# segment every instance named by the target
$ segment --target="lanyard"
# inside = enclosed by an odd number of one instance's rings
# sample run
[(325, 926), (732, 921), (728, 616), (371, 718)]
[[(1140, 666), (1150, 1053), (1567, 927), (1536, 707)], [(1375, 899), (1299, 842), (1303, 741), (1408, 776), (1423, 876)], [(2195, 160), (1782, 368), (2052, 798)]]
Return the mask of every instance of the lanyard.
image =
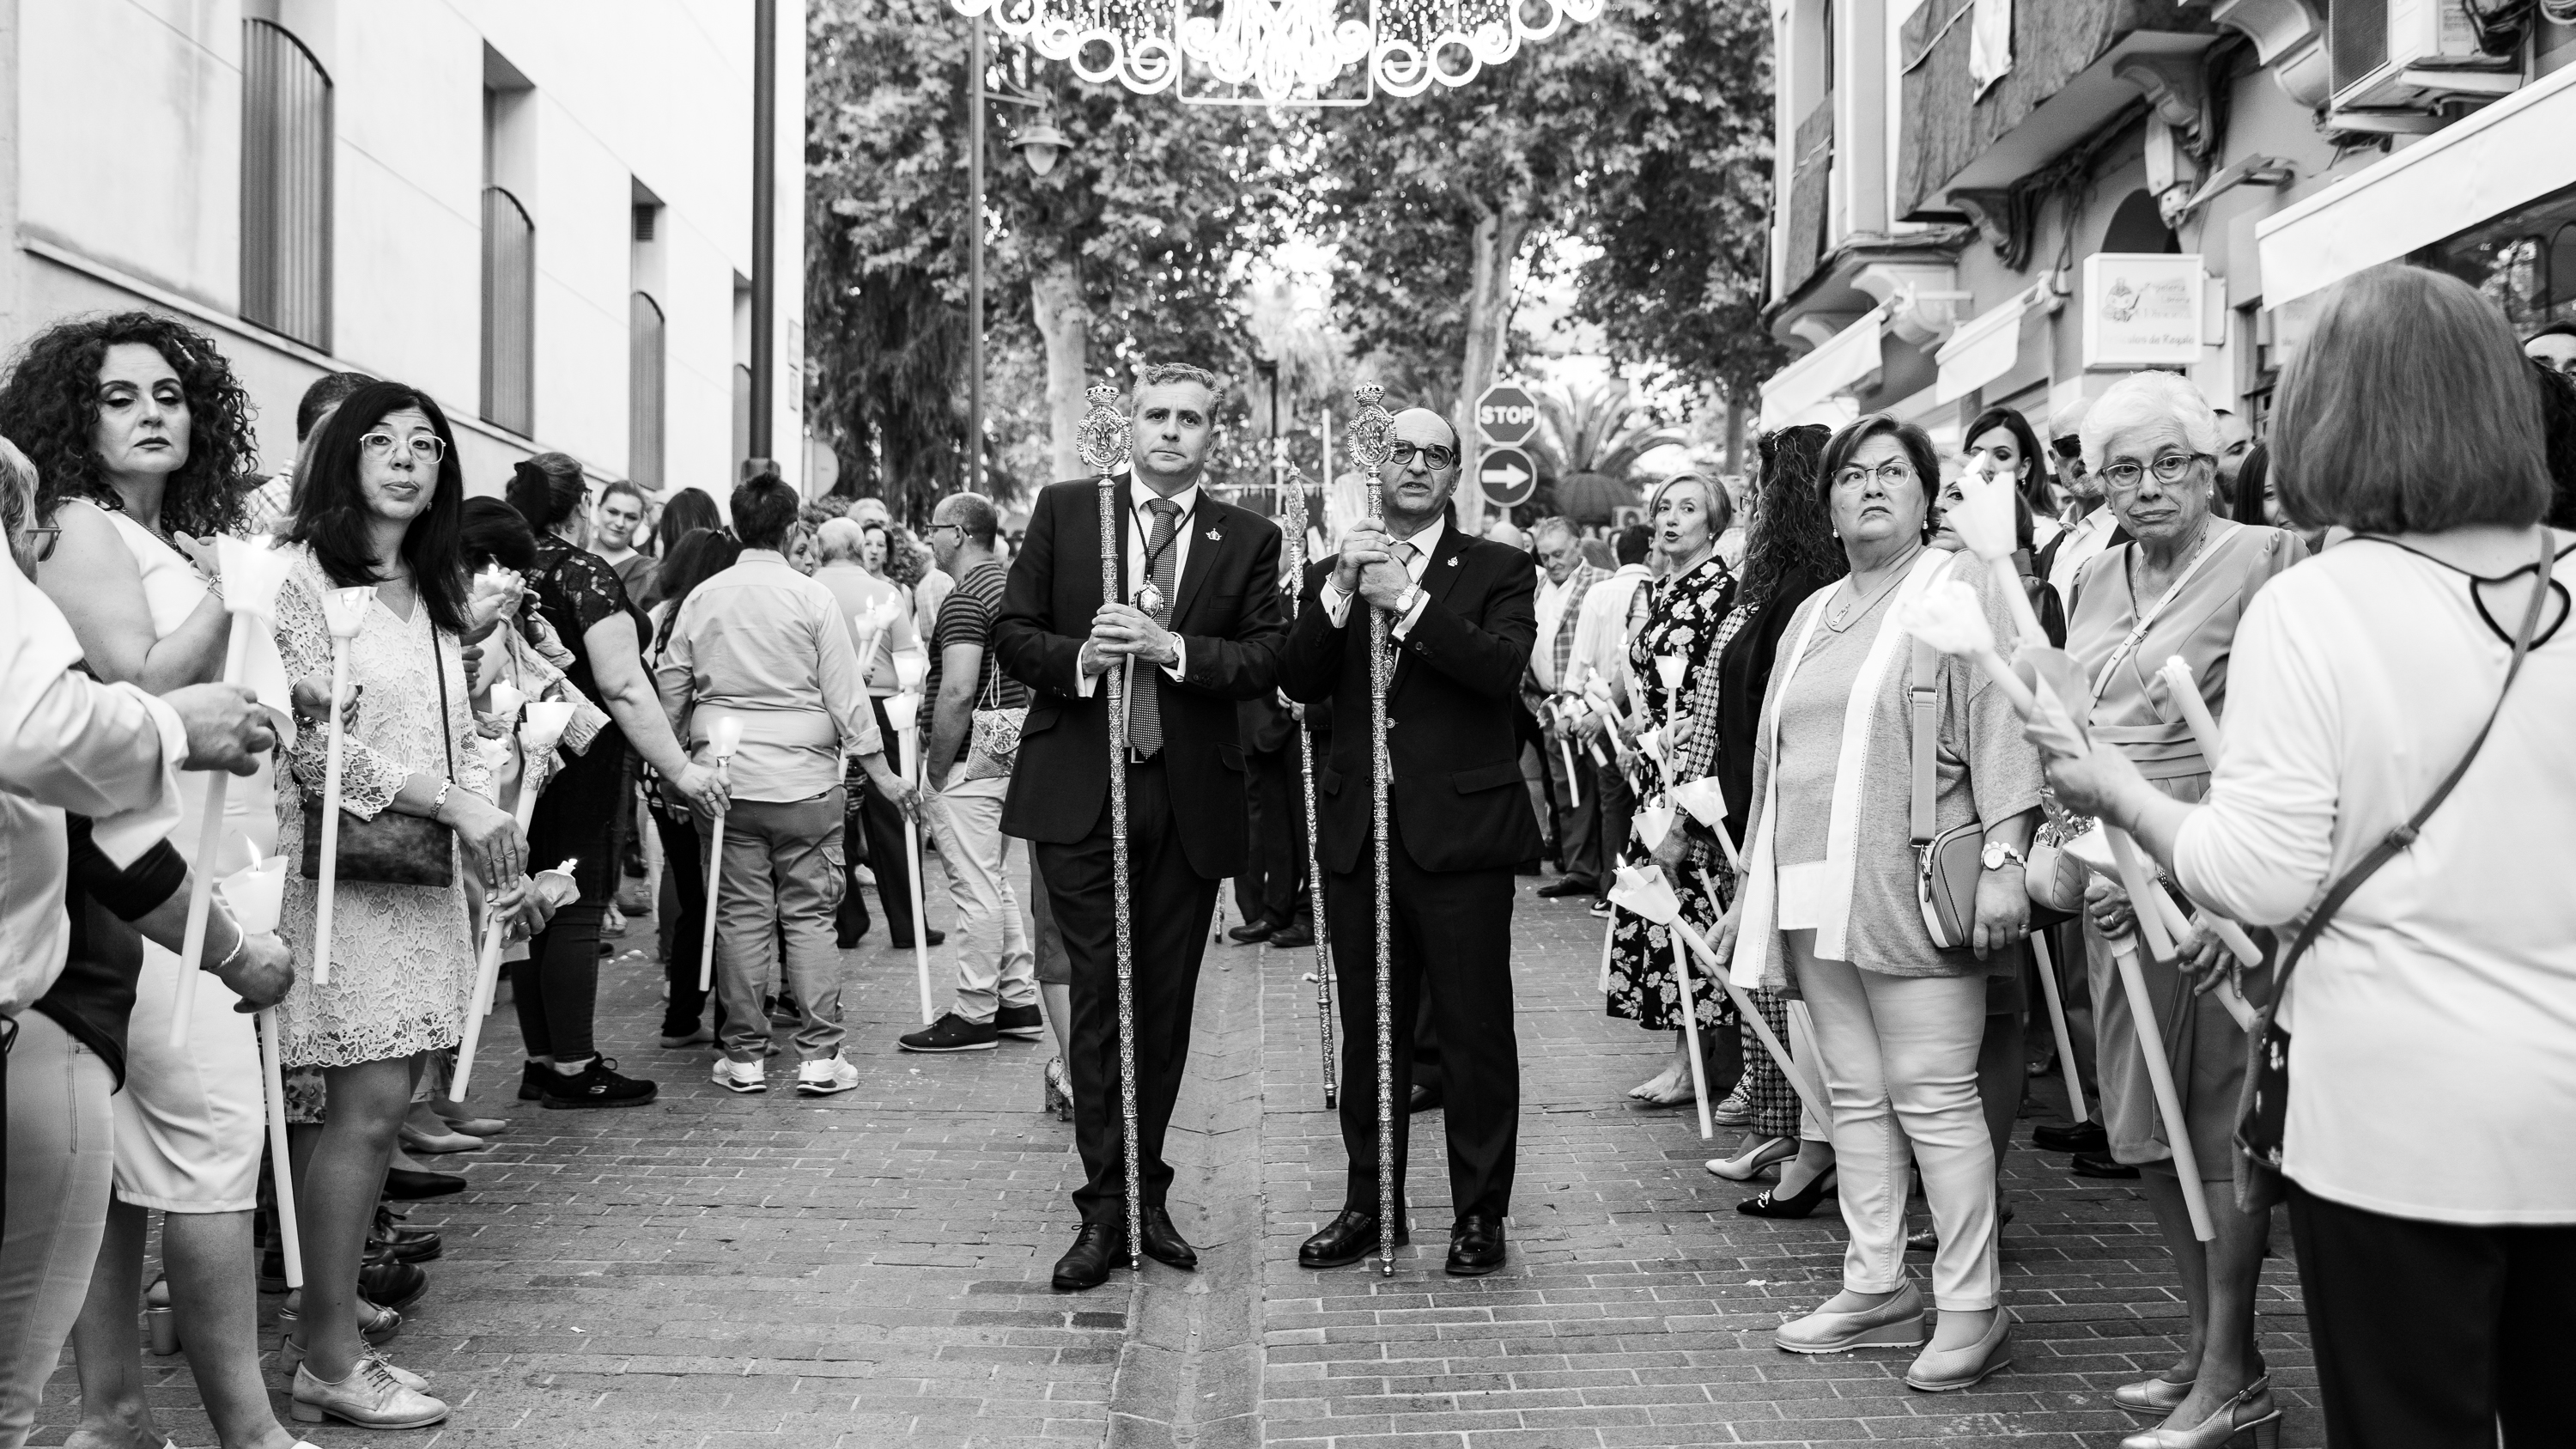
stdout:
[[(1197, 508), (1204, 497), (1204, 488), (1201, 488), (1187, 511), (1176, 520), (1173, 531), (1159, 549), (1150, 545), (1150, 531), (1140, 536), (1140, 543), (1144, 548), (1143, 580), (1131, 594), (1150, 584), (1157, 565), (1164, 552), (1170, 550), (1194, 521)], [(1149, 500), (1138, 505), (1151, 514)], [(1172, 601), (1165, 599), (1164, 607), (1167, 611)]]

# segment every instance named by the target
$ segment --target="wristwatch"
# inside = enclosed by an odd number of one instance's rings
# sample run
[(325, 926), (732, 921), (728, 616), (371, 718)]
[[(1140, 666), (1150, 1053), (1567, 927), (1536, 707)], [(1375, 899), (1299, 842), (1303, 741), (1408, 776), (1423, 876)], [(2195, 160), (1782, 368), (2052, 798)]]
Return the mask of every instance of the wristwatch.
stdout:
[(1987, 871), (2000, 870), (2007, 862), (2018, 867), (2027, 868), (2026, 859), (2018, 849), (2003, 841), (1991, 839), (1985, 842), (1981, 854), (1981, 866)]

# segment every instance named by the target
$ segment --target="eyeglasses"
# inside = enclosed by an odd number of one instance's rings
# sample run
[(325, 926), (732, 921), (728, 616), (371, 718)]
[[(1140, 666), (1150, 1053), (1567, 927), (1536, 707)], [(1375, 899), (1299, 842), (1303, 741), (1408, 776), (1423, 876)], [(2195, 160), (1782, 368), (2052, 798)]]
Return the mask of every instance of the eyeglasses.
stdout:
[(33, 527), (22, 530), (26, 537), (30, 539), (35, 549), (34, 560), (42, 564), (50, 559), (58, 544), (63, 529), (57, 527)]
[(1874, 468), (1856, 466), (1846, 467), (1834, 476), (1835, 488), (1849, 488), (1863, 485), (1874, 479), (1884, 486), (1893, 486), (1915, 480), (1916, 472), (1909, 462), (1898, 460), (1878, 465)]
[(935, 523), (928, 526), (925, 530), (925, 535), (934, 535), (941, 530), (954, 530), (960, 533), (962, 539), (965, 534), (964, 526), (953, 523)]
[(2159, 484), (2170, 485), (2182, 479), (2194, 464), (2205, 459), (2208, 455), (2193, 453), (2169, 452), (2159, 456), (2149, 465), (2143, 466), (2133, 461), (2123, 461), (2106, 465), (2097, 472), (2110, 490), (2126, 493), (2140, 487), (2145, 474), (2151, 471)]
[(1398, 465), (1409, 465), (1418, 452), (1431, 470), (1445, 470), (1456, 465), (1460, 456), (1455, 448), (1438, 445), (1418, 445), (1405, 441), (1397, 441), (1391, 446), (1388, 456), (1390, 461)]
[[(434, 465), (442, 461), (446, 448), (444, 441), (434, 436), (415, 436), (406, 441), (412, 457), (421, 462)], [(372, 458), (383, 458), (392, 454), (396, 447), (405, 443), (388, 432), (376, 431), (363, 435), (360, 441), (363, 453)]]

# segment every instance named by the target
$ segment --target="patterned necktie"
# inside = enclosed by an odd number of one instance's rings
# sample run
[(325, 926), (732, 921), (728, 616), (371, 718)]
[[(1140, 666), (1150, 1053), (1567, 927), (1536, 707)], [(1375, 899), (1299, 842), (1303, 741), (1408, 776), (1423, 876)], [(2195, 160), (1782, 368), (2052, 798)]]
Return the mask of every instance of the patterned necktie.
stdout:
[[(1407, 541), (1396, 541), (1391, 544), (1390, 552), (1395, 562), (1410, 578), (1412, 561), (1420, 551), (1416, 546)], [(1401, 643), (1392, 632), (1392, 626), (1402, 621), (1392, 617), (1386, 643), (1386, 653), (1390, 661), (1400, 656)]]
[[(1154, 517), (1147, 543), (1150, 582), (1159, 603), (1150, 612), (1158, 624), (1169, 626), (1176, 571), (1174, 540), (1180, 507), (1169, 499), (1155, 498), (1146, 503)], [(1138, 670), (1129, 707), (1128, 740), (1136, 758), (1152, 758), (1164, 744), (1159, 703), (1160, 667), (1150, 667)]]

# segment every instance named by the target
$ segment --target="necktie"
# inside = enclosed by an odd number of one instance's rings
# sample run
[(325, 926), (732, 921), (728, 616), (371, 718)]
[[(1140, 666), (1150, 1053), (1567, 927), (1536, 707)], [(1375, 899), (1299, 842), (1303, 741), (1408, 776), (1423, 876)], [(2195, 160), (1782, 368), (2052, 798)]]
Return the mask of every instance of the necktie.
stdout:
[[(1169, 499), (1155, 498), (1146, 503), (1154, 518), (1147, 541), (1148, 574), (1159, 605), (1150, 612), (1158, 623), (1169, 627), (1176, 577), (1175, 523), (1181, 509)], [(1129, 707), (1128, 740), (1137, 758), (1150, 758), (1162, 748), (1163, 737), (1159, 705), (1160, 667), (1148, 667), (1137, 672)]]

